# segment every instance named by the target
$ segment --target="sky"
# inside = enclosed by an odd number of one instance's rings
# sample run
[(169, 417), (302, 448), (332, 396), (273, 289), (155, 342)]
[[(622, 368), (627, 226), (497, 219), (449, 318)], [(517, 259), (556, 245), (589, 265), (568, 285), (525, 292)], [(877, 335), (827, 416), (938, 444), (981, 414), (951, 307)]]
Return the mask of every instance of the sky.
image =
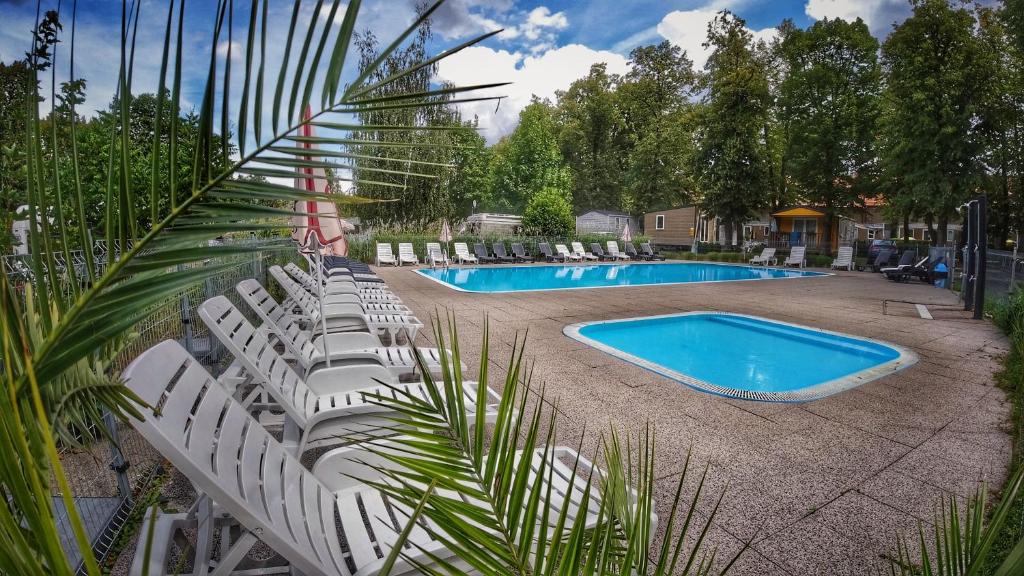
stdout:
[[(637, 46), (669, 41), (685, 49), (697, 67), (702, 67), (708, 55), (702, 45), (709, 20), (720, 10), (727, 9), (742, 17), (756, 38), (771, 39), (778, 24), (787, 18), (804, 27), (821, 18), (862, 18), (880, 39), (911, 12), (908, 0), (448, 0), (433, 17), (433, 54), (483, 33), (503, 28), (504, 32), (440, 62), (439, 79), (461, 85), (500, 82), (513, 83), (489, 93), (506, 97), (498, 107), (492, 102), (463, 106), (463, 117), (478, 116), (482, 134), (492, 144), (515, 128), (519, 112), (535, 95), (553, 100), (557, 91), (566, 89), (572, 81), (585, 75), (593, 63), (605, 62), (609, 72), (623, 74), (629, 70), (629, 52)], [(87, 100), (80, 111), (88, 115), (106, 106), (117, 89), (121, 3), (115, 0), (79, 0), (75, 31), (75, 76), (88, 79)], [(186, 108), (198, 105), (207, 66), (216, 1), (189, 0), (186, 5), (185, 67), (183, 71), (183, 97)], [(155, 91), (159, 76), (167, 0), (142, 0), (133, 92)], [(35, 0), (0, 0), (0, 62), (21, 58), (28, 47), (37, 7)], [(416, 0), (363, 0), (356, 29), (372, 31), (382, 43), (388, 43), (414, 20)], [(279, 61), (285, 42), (292, 1), (270, 0), (268, 61)], [(58, 49), (57, 82), (68, 78), (72, 0), (64, 0), (60, 7), (65, 25), (63, 42)], [(248, 2), (236, 1), (233, 61), (239, 59), (238, 41), (246, 35)], [(312, 19), (314, 1), (303, 4), (303, 19)], [(57, 0), (42, 0), (42, 10), (58, 8)], [(232, 77), (241, 85), (242, 66), (234, 66)], [(277, 67), (268, 64), (269, 78), (276, 78)], [(218, 49), (225, 55), (228, 42), (222, 41)], [(347, 69), (342, 80), (355, 77)]]

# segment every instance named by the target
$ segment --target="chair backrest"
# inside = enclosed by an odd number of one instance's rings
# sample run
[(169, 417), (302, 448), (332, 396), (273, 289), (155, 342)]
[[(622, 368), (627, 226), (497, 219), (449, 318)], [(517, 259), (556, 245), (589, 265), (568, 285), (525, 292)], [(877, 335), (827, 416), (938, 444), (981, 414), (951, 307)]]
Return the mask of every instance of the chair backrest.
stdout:
[(454, 245), (454, 250), (456, 254), (461, 256), (464, 255), (469, 255), (467, 243), (457, 242)]
[(890, 249), (881, 249), (876, 256), (874, 263), (876, 266), (886, 264), (889, 260), (891, 258), (892, 252)]
[(910, 265), (914, 263), (914, 259), (916, 255), (915, 251), (908, 249), (903, 252), (898, 262), (898, 266)]
[(765, 248), (762, 253), (762, 258), (767, 259), (774, 257), (776, 250), (776, 248)]
[(508, 257), (503, 242), (492, 242), (492, 250), (495, 255), (499, 257)]
[(550, 245), (546, 242), (538, 243), (538, 251), (546, 257), (549, 256), (553, 256)]
[(631, 241), (624, 241), (624, 250), (627, 255), (634, 256), (639, 255), (634, 245)]
[(650, 244), (645, 242), (646, 243), (641, 243), (641, 250), (647, 255), (651, 255), (655, 254)]
[(482, 243), (474, 243), (474, 251), (476, 255), (480, 258), (489, 258), (489, 255), (487, 251), (486, 246)]
[(521, 257), (526, 256), (526, 252), (523, 244), (519, 243), (513, 243), (511, 246), (512, 251), (516, 256)]
[(567, 255), (570, 253), (567, 247), (563, 244), (556, 244), (555, 248), (558, 253), (560, 254)]
[(384, 256), (393, 257), (393, 252), (392, 247), (390, 243), (377, 243), (377, 252), (378, 256)]
[(188, 352), (175, 341), (167, 340), (142, 353), (123, 371), (124, 384), (152, 408), (140, 407), (144, 420), (131, 419), (131, 423), (144, 439), (192, 482), (198, 491), (207, 495), (235, 519), (304, 574), (349, 576), (351, 572), (341, 549), (335, 521), (336, 503), (332, 493), (234, 400)]
[(853, 247), (849, 246), (844, 247), (839, 247), (836, 260), (840, 262), (848, 262), (852, 260), (853, 254)]
[(215, 337), (225, 346), (244, 368), (282, 407), (288, 416), (301, 428), (305, 428), (308, 420), (315, 413), (317, 396), (275, 350), (263, 332), (255, 329), (225, 296), (217, 296), (206, 301), (199, 306), (199, 315)]
[(595, 255), (599, 256), (603, 256), (604, 252), (599, 243), (590, 243), (591, 252)]
[(581, 243), (579, 242), (572, 242), (571, 245), (574, 253), (581, 254), (585, 253), (585, 251)]
[(306, 333), (265, 289), (256, 279), (246, 279), (236, 284), (236, 290), (242, 298), (263, 321), (278, 337), (303, 366), (307, 368), (314, 356), (320, 352)]
[(435, 242), (430, 242), (426, 243), (426, 248), (428, 252), (432, 250), (434, 251), (441, 252), (441, 248), (439, 243)]
[(414, 255), (414, 251), (412, 243), (399, 243), (399, 253), (403, 255)]
[(609, 253), (615, 255), (619, 254), (618, 246), (617, 241), (612, 240), (608, 240), (606, 243)]
[(802, 246), (797, 246), (792, 248), (790, 253), (789, 260), (803, 260), (805, 253), (806, 247)]

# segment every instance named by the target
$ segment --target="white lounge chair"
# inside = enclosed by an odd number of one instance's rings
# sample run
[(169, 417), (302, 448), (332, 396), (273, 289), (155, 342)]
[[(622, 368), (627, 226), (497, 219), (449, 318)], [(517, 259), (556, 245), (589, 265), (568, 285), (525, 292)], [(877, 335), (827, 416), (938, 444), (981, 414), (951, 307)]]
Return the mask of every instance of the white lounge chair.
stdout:
[(445, 266), (449, 265), (449, 259), (439, 243), (430, 242), (432, 243), (426, 243), (426, 247), (427, 255), (426, 262), (433, 267), (438, 265)]
[(579, 242), (571, 242), (573, 253), (580, 257), (576, 259), (596, 260), (595, 261), (599, 259), (599, 257), (589, 252), (585, 251), (581, 243)]
[(470, 263), (471, 264), (475, 264), (479, 263), (479, 259), (470, 253), (468, 249), (467, 243), (457, 242), (454, 244), (455, 260), (462, 264)]
[[(139, 533), (151, 536), (152, 546), (138, 546), (130, 573), (163, 576), (181, 568), (171, 564), (171, 551), (180, 532), (198, 533), (191, 560), (194, 573), (206, 575), (211, 569), (217, 531), (222, 535), (215, 574), (232, 574), (258, 540), (288, 561), (291, 571), (312, 576), (374, 575), (382, 565), (411, 511), (364, 482), (385, 480), (372, 466), (396, 470), (395, 465), (378, 455), (355, 446), (327, 451), (309, 470), (216, 383), (209, 373), (176, 342), (166, 340), (137, 357), (123, 373), (125, 384), (146, 405), (138, 407), (142, 420), (131, 418), (131, 424), (146, 441), (189, 480), (201, 496), (198, 505), (188, 512), (146, 514)], [(527, 462), (534, 471), (528, 483), (549, 483), (551, 509), (543, 517), (553, 524), (564, 514), (567, 527), (579, 520), (585, 528), (594, 528), (603, 512), (597, 489), (587, 490), (591, 477), (604, 475), (597, 467), (569, 448), (540, 449), (515, 459), (519, 466)], [(452, 556), (432, 535), (442, 531), (423, 516), (424, 527), (412, 530), (405, 553), (428, 566)], [(393, 574), (416, 572), (403, 559)], [(377, 450), (392, 450), (389, 442), (379, 442)], [(651, 515), (652, 534), (658, 517)], [(409, 482), (419, 482), (408, 474)]]
[[(304, 370), (304, 376), (326, 365), (325, 338), (315, 327), (311, 330), (304, 330), (254, 278), (237, 283), (236, 290), (264, 323), (263, 327), (271, 331)], [(412, 348), (404, 346), (384, 346), (376, 335), (362, 332), (327, 333), (326, 346), (332, 361), (376, 363), (387, 368), (395, 375), (414, 374), (418, 368), (417, 358)], [(440, 351), (436, 348), (419, 348), (415, 351), (423, 358), (426, 369), (435, 377), (440, 377), (442, 373)], [(461, 366), (462, 371), (466, 370), (465, 366)]]
[[(357, 300), (361, 302), (371, 302), (400, 303), (400, 299), (395, 295), (384, 285), (379, 284), (372, 286), (362, 286), (347, 279), (332, 280), (318, 284), (317, 280), (307, 273), (296, 266), (289, 264), (282, 268), (278, 265), (267, 269), (272, 271), (276, 269), (286, 272), (288, 277), (301, 286), (311, 294), (317, 294), (322, 293), (333, 298), (338, 294), (337, 300), (347, 302)], [(339, 295), (355, 296), (357, 298), (343, 297)]]
[[(355, 287), (361, 293), (371, 293), (390, 292), (389, 288), (382, 282), (370, 281), (363, 281), (348, 275), (325, 276), (321, 284), (331, 290), (338, 290), (351, 291), (351, 287)], [(316, 287), (318, 279), (294, 263), (288, 263), (282, 268), (313, 291)]]
[(407, 264), (417, 265), (420, 263), (419, 259), (416, 255), (412, 243), (399, 243), (399, 259), (400, 265)]
[(563, 244), (556, 244), (555, 247), (556, 253), (562, 257), (564, 262), (573, 261), (578, 261), (582, 260), (582, 256), (574, 252), (570, 252), (567, 247)]
[(806, 267), (806, 259), (805, 255), (806, 247), (802, 246), (796, 246), (791, 249), (789, 256), (784, 260), (783, 265), (787, 267), (792, 265), (802, 268)]
[(391, 243), (376, 243), (376, 254), (375, 265), (380, 266), (386, 264), (394, 266), (398, 266), (399, 264), (393, 253)]
[[(339, 437), (354, 434), (373, 434), (384, 422), (380, 415), (384, 408), (366, 400), (368, 395), (396, 395), (395, 388), (417, 398), (426, 398), (430, 391), (422, 382), (402, 383), (384, 367), (377, 365), (345, 365), (319, 369), (303, 379), (270, 344), (265, 332), (258, 330), (222, 295), (203, 302), (199, 309), (199, 315), (210, 331), (227, 349), (253, 380), (279, 404), (286, 414), (284, 434), (285, 442), (296, 446), (296, 453), (301, 454), (307, 449), (328, 444), (339, 444)], [(477, 382), (464, 381), (462, 386), (467, 406), (476, 406)], [(501, 396), (487, 388), (494, 402), (488, 404), (496, 405)]]
[(853, 254), (853, 246), (847, 246), (845, 247), (839, 247), (836, 257), (831, 264), (831, 269), (837, 269), (844, 268), (849, 271), (852, 271), (854, 267)]
[[(423, 323), (413, 316), (395, 312), (371, 312), (364, 309), (361, 304), (341, 303), (325, 299), (323, 314), (328, 332), (351, 331), (363, 331), (375, 334), (381, 331), (388, 333), (390, 343), (395, 343), (398, 335), (404, 332), (409, 342), (415, 341), (416, 336)], [(293, 304), (297, 307), (310, 325), (319, 325), (321, 318), (320, 300), (282, 272), (271, 267), (268, 271), (289, 295)]]
[(615, 259), (620, 260), (631, 260), (630, 256), (624, 253), (619, 251), (617, 241), (612, 240), (608, 240), (606, 244), (608, 251), (608, 255)]
[(770, 263), (773, 265), (777, 264), (777, 260), (775, 256), (776, 248), (764, 248), (761, 254), (753, 258), (748, 262), (752, 265), (762, 265), (766, 266)]

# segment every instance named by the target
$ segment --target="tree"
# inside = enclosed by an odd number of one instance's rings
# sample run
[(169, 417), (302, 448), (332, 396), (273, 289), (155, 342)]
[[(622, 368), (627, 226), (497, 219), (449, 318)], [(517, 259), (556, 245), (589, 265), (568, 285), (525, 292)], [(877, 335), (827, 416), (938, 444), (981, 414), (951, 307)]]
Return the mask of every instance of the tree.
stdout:
[(626, 206), (632, 214), (639, 214), (657, 208), (667, 208), (689, 200), (692, 187), (690, 171), (686, 161), (691, 152), (692, 106), (689, 99), (695, 91), (697, 78), (687, 53), (666, 40), (660, 44), (635, 48), (630, 55), (632, 67), (618, 89), (618, 98), (631, 145), (627, 158), (626, 189)]
[(0, 225), (3, 231), (0, 235), (0, 250), (7, 253), (11, 244), (10, 230), (13, 216), (17, 208), (25, 203), (25, 188), (26, 170), (23, 153), (25, 133), (27, 129), (27, 100), (36, 93), (33, 83), (32, 74), (27, 61), (19, 60), (8, 64), (0, 63)]
[(933, 243), (946, 240), (949, 220), (980, 183), (983, 167), (980, 160), (983, 142), (978, 118), (992, 75), (992, 64), (975, 34), (976, 20), (966, 8), (952, 8), (945, 0), (917, 0), (911, 17), (895, 28), (883, 45), (882, 54), (887, 77), (886, 108), (882, 124), (885, 146), (882, 152), (884, 167), (891, 174), (890, 181), (899, 183), (890, 192), (889, 200), (925, 219)]
[(456, 218), (464, 217), (472, 211), (475, 202), (477, 206), (484, 206), (490, 201), (489, 194), (490, 175), (489, 170), (491, 152), (487, 147), (484, 139), (477, 131), (476, 119), (471, 123), (464, 123), (460, 130), (447, 133), (455, 147), (450, 150), (452, 168), (446, 172), (442, 185), (447, 189), (452, 207), (451, 217)]
[(553, 110), (548, 103), (536, 100), (520, 111), (520, 122), (514, 131), (495, 146), (492, 167), (491, 197), (494, 205), (515, 212), (522, 211), (533, 195), (546, 188), (552, 188), (567, 193), (571, 192), (572, 181), (570, 172), (563, 159), (556, 140)]
[(780, 104), (781, 120), (787, 127), (784, 158), (786, 171), (796, 189), (798, 197), (823, 209), (826, 215), (823, 233), (827, 244), (835, 218), (860, 204), (863, 197), (872, 194), (876, 168), (874, 147), (881, 73), (877, 55), (879, 45), (862, 19), (851, 22), (824, 19), (816, 22), (806, 30), (790, 27), (784, 31), (778, 50), (786, 65), (787, 73), (780, 85)]
[(539, 191), (530, 198), (523, 215), (523, 224), (528, 234), (549, 237), (566, 237), (573, 231), (575, 224), (572, 204), (566, 194), (560, 190), (549, 186)]
[(573, 82), (568, 89), (557, 93), (558, 140), (561, 153), (572, 174), (572, 191), (573, 203), (580, 212), (590, 209), (621, 209), (623, 202), (622, 194), (623, 150), (623, 123), (616, 101), (615, 89), (619, 79), (617, 75), (608, 75), (605, 63), (592, 65), (587, 76)]
[(768, 169), (768, 151), (763, 131), (769, 120), (770, 96), (768, 82), (763, 65), (756, 56), (752, 37), (743, 20), (728, 11), (722, 11), (709, 23), (707, 45), (713, 49), (706, 65), (702, 87), (705, 92), (699, 112), (695, 137), (697, 149), (690, 160), (702, 198), (702, 209), (724, 221), (728, 242), (733, 240), (733, 228), (747, 218), (758, 207), (764, 204), (764, 192), (771, 184)]

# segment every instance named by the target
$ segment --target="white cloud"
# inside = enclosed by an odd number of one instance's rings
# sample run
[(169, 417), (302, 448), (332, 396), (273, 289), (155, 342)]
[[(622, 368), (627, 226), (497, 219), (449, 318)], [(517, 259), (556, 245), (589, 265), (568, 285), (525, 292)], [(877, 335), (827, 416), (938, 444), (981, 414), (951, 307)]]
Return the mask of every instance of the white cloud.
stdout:
[(563, 12), (552, 13), (546, 6), (539, 6), (531, 11), (528, 15), (526, 21), (523, 26), (523, 32), (526, 37), (532, 41), (537, 39), (548, 30), (561, 30), (567, 28), (569, 23), (567, 18)]
[(578, 44), (571, 44), (534, 55), (529, 55), (484, 47), (471, 47), (441, 62), (438, 73), (441, 79), (459, 85), (496, 82), (514, 82), (509, 86), (499, 88), (493, 95), (507, 95), (496, 111), (494, 102), (488, 102), (463, 105), (462, 114), (468, 119), (475, 114), (479, 117), (483, 135), (491, 144), (513, 130), (518, 122), (518, 114), (529, 103), (533, 95), (554, 100), (556, 91), (567, 89), (573, 81), (586, 75), (592, 64), (605, 62), (611, 74), (625, 74), (629, 68), (626, 57), (609, 51), (600, 51)]
[[(730, 3), (721, 2), (712, 4), (707, 7), (683, 11), (674, 11), (667, 14), (657, 26), (657, 32), (663, 37), (686, 51), (697, 69), (702, 69), (711, 53), (711, 49), (702, 46), (706, 42), (708, 25), (722, 9), (728, 8)], [(776, 28), (765, 28), (757, 30), (749, 30), (755, 39), (769, 41), (776, 36), (777, 32)]]
[(808, 0), (804, 7), (806, 15), (817, 20), (838, 18), (849, 21), (861, 18), (876, 35), (881, 37), (887, 34), (892, 23), (901, 21), (910, 15), (912, 9), (909, 3), (904, 0)]

